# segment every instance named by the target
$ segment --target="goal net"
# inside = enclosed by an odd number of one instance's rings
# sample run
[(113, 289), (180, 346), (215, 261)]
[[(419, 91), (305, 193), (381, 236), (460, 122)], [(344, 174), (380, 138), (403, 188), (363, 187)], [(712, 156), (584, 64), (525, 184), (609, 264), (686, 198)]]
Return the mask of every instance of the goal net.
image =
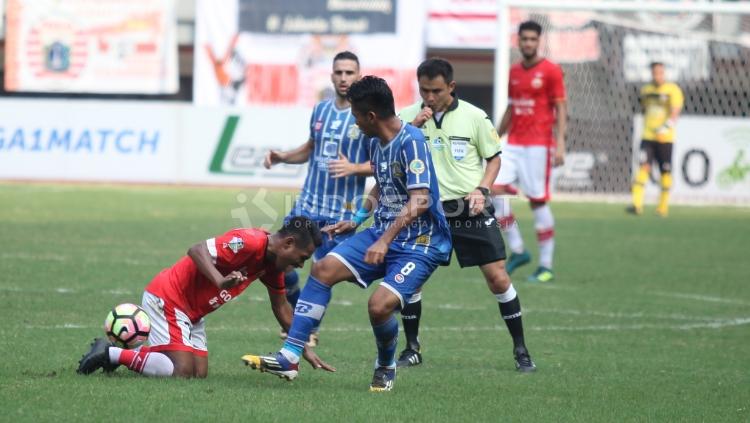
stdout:
[[(733, 8), (728, 14), (727, 4), (700, 2), (628, 2), (625, 9), (591, 10), (607, 2), (586, 2), (588, 10), (575, 6), (584, 2), (532, 2), (500, 1), (500, 14), (506, 6), (508, 38), (499, 42), (498, 59), (508, 58), (512, 64), (520, 60), (516, 34), (519, 23), (530, 18), (543, 26), (541, 54), (563, 66), (568, 99), (567, 164), (555, 173), (553, 188), (557, 193), (596, 194), (625, 194), (629, 192), (632, 172), (637, 162), (642, 120), (639, 99), (640, 88), (651, 79), (650, 63), (656, 61), (665, 63), (667, 79), (678, 84), (684, 93), (685, 105), (678, 123), (673, 155), (673, 197), (677, 202), (750, 204), (750, 104), (750, 4), (730, 3)], [(496, 84), (507, 84), (507, 67), (498, 65)], [(496, 95), (496, 110), (504, 110), (502, 89)], [(648, 192), (653, 199), (659, 187), (652, 183)], [(633, 10), (633, 4), (643, 4), (643, 10)]]

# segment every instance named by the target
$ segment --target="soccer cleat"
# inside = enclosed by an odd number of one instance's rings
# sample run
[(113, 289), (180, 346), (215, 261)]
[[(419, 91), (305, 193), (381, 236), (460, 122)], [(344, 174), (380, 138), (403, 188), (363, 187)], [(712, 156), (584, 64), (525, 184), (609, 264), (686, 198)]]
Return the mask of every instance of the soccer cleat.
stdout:
[(288, 336), (288, 333), (282, 329), (281, 329), (279, 333), (279, 337), (283, 340), (286, 340)]
[(508, 274), (509, 275), (515, 270), (519, 267), (528, 263), (531, 261), (531, 257), (530, 253), (525, 249), (522, 253), (512, 253), (506, 263), (505, 267)]
[(407, 367), (416, 366), (422, 363), (422, 357), (420, 352), (418, 349), (406, 348), (401, 353), (398, 359), (397, 364), (398, 367)]
[(529, 354), (525, 346), (519, 346), (514, 349), (514, 354), (516, 369), (520, 372), (533, 372), (537, 369)]
[(656, 215), (660, 217), (664, 218), (668, 217), (668, 210), (666, 209), (661, 208), (657, 207), (656, 210)]
[(369, 388), (369, 392), (382, 392), (391, 391), (393, 387), (396, 375), (396, 367), (381, 367), (376, 368), (374, 372), (373, 378)]
[(528, 282), (534, 282), (545, 283), (550, 282), (554, 280), (554, 274), (551, 269), (541, 266), (539, 266), (537, 270), (531, 275), (527, 279)]
[(103, 372), (109, 374), (113, 373), (120, 365), (121, 364), (113, 364), (109, 362), (109, 360), (108, 359), (107, 363), (102, 366)]
[(626, 213), (638, 216), (640, 216), (643, 212), (642, 208), (638, 208), (632, 205), (630, 206), (629, 206), (625, 209)]
[(249, 355), (245, 355), (241, 358), (245, 364), (256, 370), (273, 374), (281, 378), (291, 381), (297, 377), (298, 373), (298, 364), (292, 363), (288, 360), (279, 352), (272, 355), (272, 353), (266, 356)]
[(110, 342), (102, 338), (96, 338), (92, 344), (90, 350), (83, 356), (79, 362), (79, 366), (76, 373), (87, 375), (92, 373), (101, 368), (106, 367), (104, 366), (110, 367), (108, 350), (111, 345)]

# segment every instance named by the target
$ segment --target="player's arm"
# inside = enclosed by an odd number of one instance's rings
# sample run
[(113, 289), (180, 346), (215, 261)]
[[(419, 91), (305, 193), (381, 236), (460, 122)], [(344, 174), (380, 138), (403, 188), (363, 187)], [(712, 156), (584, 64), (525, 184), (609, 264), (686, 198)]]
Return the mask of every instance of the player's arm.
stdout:
[(334, 235), (342, 234), (354, 230), (369, 217), (372, 211), (375, 207), (380, 197), (380, 190), (377, 182), (370, 191), (367, 197), (365, 198), (361, 207), (356, 213), (353, 220), (347, 220), (338, 222), (332, 225), (328, 225), (321, 229), (321, 232), (328, 234), (332, 239)]
[(215, 242), (212, 239), (207, 241), (198, 243), (194, 245), (188, 250), (187, 254), (193, 261), (200, 272), (205, 276), (219, 289), (227, 289), (231, 288), (247, 279), (245, 275), (237, 271), (231, 272), (225, 276), (220, 273), (213, 263), (214, 259), (208, 249), (207, 242)]
[(268, 294), (271, 305), (272, 311), (276, 319), (285, 332), (287, 332), (291, 326), (292, 318), (292, 309), (286, 297), (285, 293), (280, 293), (276, 290), (269, 288), (268, 290)]
[(369, 264), (379, 264), (383, 262), (390, 243), (394, 240), (401, 230), (411, 224), (420, 215), (429, 209), (431, 200), (429, 188), (416, 188), (409, 190), (409, 198), (399, 214), (393, 222), (375, 243), (367, 251), (365, 257), (365, 262)]
[(266, 169), (270, 169), (274, 165), (280, 163), (295, 164), (299, 164), (307, 162), (314, 148), (314, 143), (313, 139), (308, 139), (307, 142), (292, 150), (287, 151), (271, 150), (265, 155), (264, 166)]
[(363, 176), (372, 176), (373, 174), (372, 168), (369, 161), (361, 163), (353, 163), (348, 160), (348, 158), (341, 153), (339, 153), (339, 159), (329, 161), (328, 168), (333, 178), (338, 178), (352, 175)]
[(508, 131), (511, 121), (511, 107), (512, 106), (508, 105), (502, 117), (497, 131), (499, 136), (503, 136)]
[(556, 120), (556, 147), (554, 161), (554, 166), (560, 166), (564, 164), (565, 148), (565, 136), (567, 129), (567, 103), (563, 100), (559, 100), (555, 102)]

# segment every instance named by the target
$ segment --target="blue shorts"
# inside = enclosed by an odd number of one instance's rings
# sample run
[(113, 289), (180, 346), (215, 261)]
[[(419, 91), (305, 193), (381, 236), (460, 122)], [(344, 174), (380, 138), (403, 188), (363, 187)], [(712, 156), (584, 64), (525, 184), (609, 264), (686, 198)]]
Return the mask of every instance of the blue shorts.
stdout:
[[(337, 235), (332, 238), (327, 235), (329, 234), (322, 234), (322, 242), (321, 246), (317, 247), (312, 256), (313, 262), (319, 261), (338, 245), (345, 240), (354, 236), (354, 232), (349, 232), (341, 235)], [(326, 226), (334, 224), (340, 221), (339, 219), (322, 218), (318, 216), (313, 216), (305, 214), (296, 214), (292, 213), (285, 217), (284, 224), (290, 219), (297, 216), (303, 216), (308, 218), (315, 222), (318, 226), (321, 229)]]
[(343, 263), (354, 275), (358, 284), (364, 288), (368, 287), (376, 280), (383, 278), (381, 285), (393, 292), (400, 300), (402, 308), (416, 292), (420, 289), (439, 264), (440, 260), (423, 250), (415, 250), (410, 247), (404, 249), (400, 243), (394, 242), (390, 245), (383, 263), (376, 265), (367, 264), (364, 260), (367, 249), (379, 239), (381, 234), (372, 228), (367, 228), (348, 239), (332, 250), (328, 255), (334, 257)]

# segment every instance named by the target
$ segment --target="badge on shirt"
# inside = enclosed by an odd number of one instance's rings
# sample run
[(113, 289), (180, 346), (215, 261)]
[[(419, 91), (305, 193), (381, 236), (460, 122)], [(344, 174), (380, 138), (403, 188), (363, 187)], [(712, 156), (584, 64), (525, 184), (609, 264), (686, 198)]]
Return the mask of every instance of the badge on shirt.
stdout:
[(402, 178), (404, 175), (404, 173), (400, 162), (392, 162), (390, 166), (394, 177), (398, 178)]
[(410, 171), (413, 173), (418, 175), (423, 173), (425, 170), (425, 165), (423, 161), (419, 159), (415, 159), (410, 162), (409, 167)]
[(244, 241), (239, 237), (233, 237), (230, 241), (229, 243), (224, 243), (223, 246), (224, 248), (228, 248), (234, 252), (235, 254), (239, 251), (244, 247)]
[(353, 125), (350, 125), (347, 131), (347, 136), (351, 139), (355, 139), (359, 137), (361, 133), (361, 132), (357, 125), (355, 124), (351, 124)]
[(462, 160), (466, 156), (468, 148), (468, 141), (462, 140), (451, 140), (451, 149), (453, 157), (456, 161)]
[(445, 148), (445, 144), (441, 137), (437, 137), (431, 141), (431, 145), (434, 151), (441, 151)]

